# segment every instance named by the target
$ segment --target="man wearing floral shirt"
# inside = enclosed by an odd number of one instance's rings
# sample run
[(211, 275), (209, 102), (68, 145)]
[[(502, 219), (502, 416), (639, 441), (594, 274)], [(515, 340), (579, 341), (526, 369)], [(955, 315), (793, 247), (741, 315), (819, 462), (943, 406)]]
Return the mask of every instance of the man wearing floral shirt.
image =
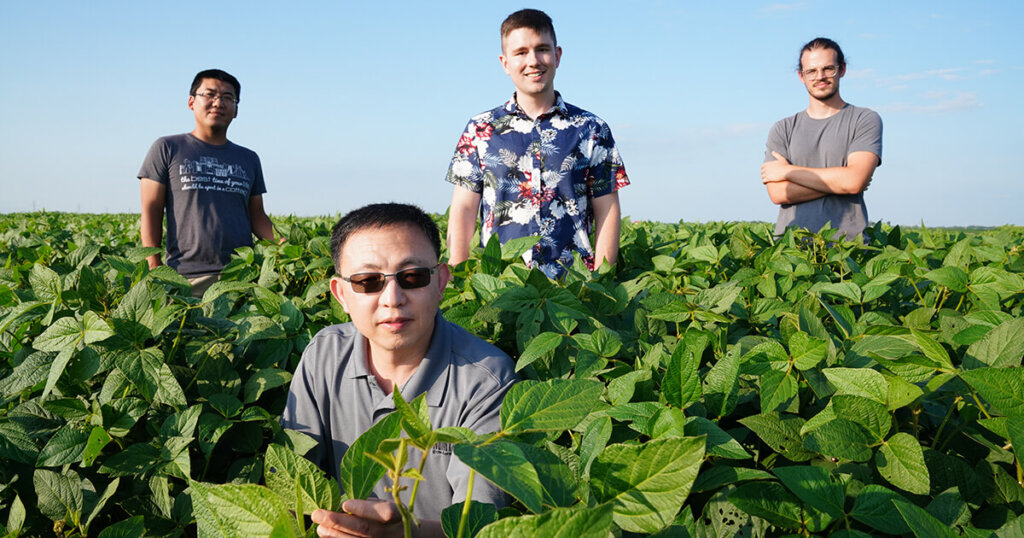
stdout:
[[(552, 84), (563, 51), (558, 47), (551, 19), (542, 11), (525, 9), (512, 14), (501, 25), (502, 51), (500, 60), (506, 74), (511, 78), (517, 91), (506, 104), (471, 118), (457, 145), (446, 179), (454, 185), (448, 228), (448, 246), (451, 265), (466, 260), (478, 213), (482, 219), (481, 243), (486, 243), (495, 232), (502, 243), (517, 237), (540, 236), (539, 242), (523, 255), (526, 262), (554, 279), (562, 275), (577, 253), (592, 270), (606, 261), (612, 265), (617, 258), (621, 214), (617, 190), (630, 184), (608, 125), (595, 115), (565, 102)], [(592, 230), (596, 241), (589, 241)]]

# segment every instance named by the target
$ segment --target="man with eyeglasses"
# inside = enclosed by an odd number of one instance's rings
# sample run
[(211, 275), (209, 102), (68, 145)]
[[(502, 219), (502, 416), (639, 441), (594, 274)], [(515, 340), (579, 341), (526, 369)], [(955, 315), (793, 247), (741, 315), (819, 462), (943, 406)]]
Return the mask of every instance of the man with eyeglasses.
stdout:
[(468, 258), (478, 214), (481, 221), (481, 244), (485, 244), (495, 233), (502, 243), (518, 237), (536, 236), (541, 239), (523, 255), (525, 262), (553, 279), (562, 276), (577, 254), (592, 271), (604, 263), (614, 264), (618, 255), (621, 211), (617, 191), (630, 183), (608, 124), (594, 114), (565, 102), (553, 85), (561, 54), (550, 17), (540, 10), (524, 9), (509, 15), (500, 27), (502, 53), (498, 59), (515, 86), (515, 94), (505, 104), (471, 118), (456, 147), (446, 178), (453, 188), (448, 225), (448, 246), (453, 266)]
[[(192, 82), (187, 105), (194, 113), (196, 127), (189, 133), (162, 137), (152, 145), (138, 174), (141, 186), (141, 244), (147, 247), (160, 247), (163, 234), (163, 217), (167, 215), (166, 264), (191, 281), (193, 295), (199, 297), (219, 278), (219, 274), (236, 248), (253, 245), (252, 234), (262, 239), (274, 240), (273, 226), (264, 209), (262, 195), (266, 191), (260, 160), (256, 153), (226, 139), (227, 129), (238, 112), (240, 85), (235, 77), (219, 69), (199, 71)], [(159, 253), (146, 259), (151, 269), (164, 263)]]
[[(283, 427), (311, 435), (319, 444), (307, 456), (330, 476), (337, 478), (342, 457), (359, 436), (395, 408), (392, 391), (397, 387), (408, 402), (423, 393), (433, 427), (465, 427), (482, 434), (500, 430), (500, 406), (505, 393), (516, 380), (513, 361), (502, 351), (443, 318), (438, 307), (449, 276), (448, 264), (440, 263), (440, 233), (434, 221), (418, 207), (388, 202), (366, 206), (343, 216), (332, 230), (331, 253), (337, 275), (330, 280), (330, 291), (352, 321), (320, 330), (307, 345), (293, 378), (281, 422)], [(421, 522), (416, 534), (443, 536), (438, 519), (442, 509), (465, 498), (470, 470), (453, 453), (450, 445), (437, 444), (427, 456), (413, 511)], [(318, 510), (311, 516), (321, 527), (320, 536), (379, 536), (390, 530), (401, 534), (401, 520), (394, 504), (381, 500), (348, 500), (343, 505), (344, 514)], [(473, 500), (500, 505), (507, 503), (506, 495), (480, 476), (473, 484)], [(378, 481), (373, 492), (378, 499), (390, 499), (389, 478)], [(403, 482), (402, 499), (408, 503), (412, 481)], [(420, 462), (418, 451), (409, 461)]]
[(867, 225), (867, 213), (863, 193), (871, 182), (875, 168), (881, 164), (882, 124), (879, 114), (869, 109), (848, 104), (839, 95), (839, 83), (846, 71), (846, 62), (839, 45), (830, 39), (819, 37), (805, 44), (799, 56), (798, 75), (809, 95), (809, 105), (805, 110), (777, 122), (770, 131), (761, 176), (772, 202), (781, 206), (774, 232), (777, 236), (783, 234), (787, 227), (801, 227), (817, 232), (828, 222), (850, 241), (859, 237)]

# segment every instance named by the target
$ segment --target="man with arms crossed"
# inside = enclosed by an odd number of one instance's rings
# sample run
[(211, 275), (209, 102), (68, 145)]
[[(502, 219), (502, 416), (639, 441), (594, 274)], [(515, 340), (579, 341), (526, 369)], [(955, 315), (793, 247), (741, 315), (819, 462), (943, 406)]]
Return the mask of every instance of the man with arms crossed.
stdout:
[[(430, 420), (435, 427), (465, 427), (482, 434), (500, 430), (500, 406), (506, 390), (516, 381), (513, 361), (499, 349), (442, 318), (438, 306), (449, 277), (448, 265), (440, 262), (440, 232), (432, 219), (415, 206), (391, 203), (365, 206), (341, 218), (332, 231), (331, 250), (337, 276), (330, 280), (330, 292), (349, 315), (352, 323), (331, 326), (319, 331), (306, 348), (290, 386), (281, 426), (310, 435), (320, 443), (308, 457), (335, 479), (345, 450), (365, 431), (395, 408), (392, 392), (396, 386), (408, 401), (425, 392)], [(428, 454), (414, 509), (422, 524), (415, 531), (421, 536), (443, 536), (439, 521), (441, 509), (465, 499), (470, 470), (447, 447), (437, 446)], [(318, 510), (312, 516), (321, 536), (369, 536), (402, 535), (400, 514), (393, 503), (381, 500), (348, 500), (343, 505), (344, 514)], [(480, 476), (474, 480), (473, 500), (500, 505), (507, 503), (504, 493)], [(389, 499), (390, 479), (384, 478), (373, 488), (377, 499)], [(400, 493), (407, 503), (411, 487)]]
[[(230, 142), (226, 136), (227, 128), (236, 116), (241, 86), (235, 77), (217, 68), (198, 73), (192, 82), (187, 106), (195, 113), (195, 127), (191, 133), (162, 137), (152, 145), (138, 174), (141, 186), (141, 244), (147, 247), (160, 247), (164, 212), (167, 216), (166, 263), (188, 279), (192, 285), (192, 294), (199, 298), (218, 278), (235, 248), (253, 245), (252, 233), (263, 239), (274, 240), (273, 225), (264, 210), (262, 196), (266, 189), (259, 159), (255, 152)], [(148, 258), (150, 269), (162, 264), (161, 255), (156, 254)]]
[[(541, 240), (523, 256), (528, 265), (555, 279), (563, 274), (577, 252), (592, 270), (606, 261), (614, 265), (618, 251), (621, 214), (617, 189), (630, 184), (608, 125), (595, 115), (565, 102), (552, 84), (563, 51), (557, 44), (551, 19), (542, 11), (525, 9), (509, 15), (501, 26), (502, 53), (498, 59), (517, 90), (506, 104), (473, 117), (459, 140), (446, 179), (454, 185), (448, 224), (448, 248), (452, 265), (467, 259), (478, 213), (481, 217), (481, 242), (485, 244), (495, 232), (503, 243), (516, 237), (539, 236)], [(596, 236), (593, 247), (589, 238), (592, 230)]]
[(787, 227), (801, 227), (817, 232), (828, 222), (849, 240), (857, 238), (867, 225), (867, 214), (863, 194), (871, 181), (874, 170), (881, 163), (882, 125), (880, 118), (874, 111), (848, 104), (839, 95), (839, 82), (846, 72), (846, 62), (839, 45), (829, 39), (819, 37), (806, 44), (801, 51), (797, 73), (810, 95), (807, 109), (777, 122), (769, 134), (764, 164), (760, 167), (762, 180), (773, 203), (781, 205), (774, 233), (781, 236)]

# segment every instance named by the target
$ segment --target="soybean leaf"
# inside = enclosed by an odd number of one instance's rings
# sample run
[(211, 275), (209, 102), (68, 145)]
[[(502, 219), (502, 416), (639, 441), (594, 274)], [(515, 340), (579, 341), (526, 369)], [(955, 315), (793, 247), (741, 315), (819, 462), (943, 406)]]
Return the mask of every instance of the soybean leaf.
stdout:
[(956, 538), (960, 535), (932, 516), (925, 510), (904, 500), (897, 499), (892, 501), (902, 517), (913, 534), (918, 537), (935, 538)]
[(822, 371), (833, 386), (835, 386), (838, 394), (850, 394), (870, 398), (885, 405), (888, 392), (888, 385), (884, 376), (877, 371), (867, 368), (829, 368)]
[(653, 440), (641, 445), (610, 445), (598, 456), (591, 469), (591, 483), (594, 495), (601, 502), (612, 502), (614, 522), (624, 530), (632, 532), (655, 532), (669, 525), (685, 500), (699, 468), (705, 452), (705, 438), (692, 438), (669, 438)]
[(704, 402), (710, 416), (721, 417), (728, 415), (735, 406), (738, 398), (738, 380), (740, 356), (738, 346), (734, 346), (731, 350), (718, 360), (705, 377), (703, 385)]
[(370, 495), (375, 485), (386, 472), (385, 468), (366, 454), (376, 452), (382, 441), (397, 437), (401, 431), (401, 418), (399, 414), (393, 413), (384, 417), (356, 439), (344, 454), (339, 468), (339, 479), (345, 494), (354, 499), (365, 499)]
[(874, 400), (858, 396), (843, 394), (836, 394), (830, 402), (835, 417), (846, 419), (861, 425), (873, 436), (876, 442), (882, 441), (889, 432), (892, 425), (892, 418), (886, 406)]
[(287, 520), (294, 521), (283, 501), (267, 488), (254, 484), (226, 484), (218, 485), (189, 481), (192, 494), (191, 497), (199, 534), (203, 536), (239, 538), (270, 535), (280, 521)]
[(1006, 436), (1012, 445), (1013, 452), (1018, 462), (1024, 461), (1024, 432), (1024, 417), (1020, 416), (1013, 416), (1007, 418), (1005, 422)]
[(129, 381), (147, 400), (152, 401), (156, 395), (161, 383), (162, 354), (155, 348), (147, 348), (142, 350), (130, 349), (119, 350), (114, 357), (114, 362)]
[(501, 519), (483, 528), (476, 538), (574, 538), (586, 536), (601, 537), (611, 535), (614, 515), (607, 505), (599, 505), (591, 508), (581, 505), (570, 508), (557, 508), (538, 515), (528, 515)]
[(684, 430), (685, 435), (693, 437), (700, 436), (706, 436), (706, 453), (710, 455), (724, 458), (741, 460), (750, 458), (751, 456), (736, 439), (712, 421), (702, 417), (695, 416), (686, 418)]
[(838, 418), (823, 425), (809, 433), (803, 443), (804, 448), (829, 457), (859, 462), (869, 461), (872, 452), (870, 447), (872, 443), (870, 435), (863, 427), (856, 423), (845, 419)]
[(555, 350), (563, 342), (563, 335), (550, 332), (543, 332), (530, 340), (523, 352), (520, 356), (516, 364), (516, 371), (518, 371)]
[(749, 428), (764, 442), (775, 451), (793, 462), (806, 461), (814, 457), (814, 453), (803, 448), (800, 430), (804, 423), (803, 419), (799, 417), (782, 417), (777, 413), (769, 413), (749, 416), (739, 420), (740, 423)]
[(838, 478), (823, 468), (814, 466), (777, 467), (773, 471), (787, 488), (791, 491), (804, 503), (837, 519), (841, 518), (844, 514), (845, 486)]
[(573, 380), (554, 379), (543, 382), (527, 380), (513, 385), (505, 395), (501, 408), (501, 418), (502, 430), (511, 433), (521, 433), (531, 431), (554, 431), (571, 429), (586, 417), (597, 404), (604, 387), (600, 382), (588, 380)]
[(550, 451), (533, 445), (525, 444), (518, 444), (529, 462), (534, 466), (542, 487), (543, 503), (547, 506), (558, 507), (570, 507), (576, 500), (574, 496), (577, 486), (574, 473), (567, 464)]
[(730, 463), (729, 465), (715, 465), (700, 472), (693, 485), (692, 490), (698, 492), (712, 491), (730, 484), (737, 484), (741, 482), (752, 480), (770, 480), (774, 478), (770, 473), (760, 470), (741, 467), (732, 467)]
[[(467, 520), (464, 536), (470, 537), (477, 536), (482, 528), (498, 519), (497, 510), (493, 504), (470, 501), (469, 511), (467, 515)], [(441, 522), (445, 536), (454, 537), (458, 535), (458, 530), (465, 502), (460, 502), (444, 508), (441, 513)]]
[[(282, 499), (289, 510), (298, 511), (300, 506), (303, 513), (308, 515), (319, 508), (335, 511), (341, 502), (341, 495), (337, 482), (329, 478), (314, 464), (291, 450), (272, 443), (267, 449), (264, 467), (265, 480), (268, 487)], [(296, 497), (300, 496), (298, 504)]]
[(992, 406), (996, 412), (1008, 416), (1019, 416), (1024, 415), (1024, 368), (980, 368), (960, 372), (960, 377)]
[(1024, 351), (1024, 318), (1017, 318), (1003, 322), (989, 332), (983, 337), (969, 346), (963, 360), (963, 366), (968, 369), (986, 366), (999, 367), (1005, 367), (1020, 366)]
[(41, 351), (57, 352), (66, 351), (74, 351), (83, 338), (83, 330), (82, 325), (79, 321), (72, 317), (64, 317), (57, 320), (33, 341), (33, 347)]
[(884, 442), (875, 457), (875, 463), (880, 474), (888, 481), (894, 485), (908, 492), (920, 495), (926, 495), (929, 491), (930, 480), (928, 470), (924, 460), (923, 450), (918, 442), (914, 437), (907, 433), (900, 432), (894, 435)]
[(854, 519), (875, 529), (888, 534), (901, 535), (911, 531), (897, 509), (893, 501), (904, 500), (902, 496), (880, 485), (869, 484), (858, 493), (850, 516)]
[(790, 336), (789, 342), (790, 354), (792, 355), (796, 368), (800, 370), (807, 370), (815, 367), (825, 358), (828, 351), (828, 342), (822, 339), (813, 337), (803, 332), (797, 332)]
[(812, 291), (816, 289), (822, 293), (838, 296), (847, 299), (854, 304), (860, 304), (862, 295), (861, 288), (851, 281), (844, 282), (819, 284), (812, 287)]
[(795, 377), (795, 372), (774, 370), (770, 370), (761, 376), (760, 385), (761, 409), (762, 413), (787, 410), (798, 396), (798, 383)]
[(288, 384), (291, 380), (292, 374), (286, 371), (274, 368), (267, 368), (259, 371), (248, 379), (245, 385), (244, 395), (245, 403), (252, 403), (259, 399), (264, 392), (271, 389)]
[(520, 501), (532, 512), (539, 513), (543, 510), (543, 488), (536, 470), (527, 458), (519, 444), (504, 440), (484, 445), (464, 444), (455, 445), (454, 452), (462, 462)]
[(63, 427), (52, 436), (40, 453), (36, 463), (36, 467), (57, 467), (80, 460), (85, 449), (89, 434), (80, 426), (76, 424), (68, 424)]
[(774, 482), (762, 482), (760, 483), (748, 483), (741, 485), (728, 494), (728, 500), (746, 513), (761, 518), (778, 527), (796, 532), (804, 526), (803, 511), (799, 500), (786, 490), (781, 484)]
[(612, 434), (612, 423), (610, 417), (602, 417), (590, 422), (584, 432), (580, 447), (580, 472), (581, 476), (589, 476), (590, 469), (593, 461), (609, 442)]
[(414, 439), (426, 437), (430, 435), (432, 428), (426, 403), (425, 402), (426, 393), (422, 393), (411, 402), (406, 401), (396, 386), (393, 392), (393, 399), (398, 413), (402, 418), (402, 425), (404, 430)]
[(46, 383), (41, 398), (45, 399), (56, 385), (59, 379), (66, 369), (68, 362), (72, 359), (74, 352), (74, 348), (65, 348), (58, 353), (50, 367)]
[(687, 332), (683, 339), (679, 340), (673, 352), (669, 365), (662, 382), (662, 391), (668, 403), (681, 409), (685, 409), (700, 399), (701, 393), (701, 385), (698, 371), (703, 352), (710, 342), (710, 338), (704, 333)]
[(33, 476), (33, 481), (37, 498), (37, 506), (41, 513), (53, 521), (68, 520), (80, 520), (84, 504), (82, 490), (78, 488), (67, 474), (59, 473), (43, 469), (35, 469)]
[(12, 534), (17, 537), (16, 531), (21, 530), (24, 524), (26, 517), (26, 510), (24, 505), (19, 496), (16, 494), (10, 505), (6, 527), (9, 536)]
[(954, 368), (948, 354), (939, 342), (926, 333), (915, 329), (910, 329), (918, 345), (926, 356), (946, 370), (953, 370)]
[(966, 294), (968, 278), (965, 272), (958, 267), (950, 266), (945, 266), (934, 270), (930, 271), (924, 275), (924, 278), (932, 281), (953, 291)]
[(137, 515), (113, 524), (99, 532), (98, 538), (139, 538), (143, 537), (145, 532), (144, 519), (143, 515)]

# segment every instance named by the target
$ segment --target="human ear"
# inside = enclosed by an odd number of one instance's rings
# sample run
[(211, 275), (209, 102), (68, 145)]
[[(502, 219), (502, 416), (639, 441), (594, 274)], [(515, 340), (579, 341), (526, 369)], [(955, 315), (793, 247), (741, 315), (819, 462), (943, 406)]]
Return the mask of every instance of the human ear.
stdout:
[(331, 294), (340, 304), (345, 312), (349, 313), (343, 293), (344, 280), (337, 276), (333, 276), (330, 281), (329, 287)]

